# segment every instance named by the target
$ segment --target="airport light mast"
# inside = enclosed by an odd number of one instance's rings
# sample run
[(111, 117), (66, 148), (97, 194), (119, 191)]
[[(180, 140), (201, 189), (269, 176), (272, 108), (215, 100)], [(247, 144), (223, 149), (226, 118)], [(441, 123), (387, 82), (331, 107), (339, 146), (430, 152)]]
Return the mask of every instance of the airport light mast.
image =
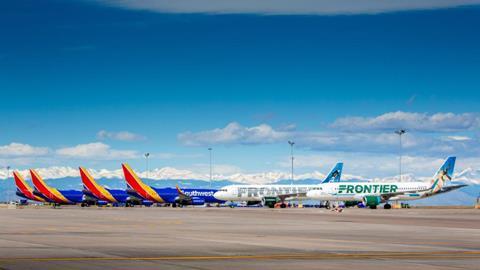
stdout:
[(400, 129), (395, 131), (396, 134), (399, 135), (400, 146), (399, 155), (399, 180), (401, 183), (402, 179), (402, 135), (406, 133), (406, 130), (404, 129)]
[(150, 153), (146, 152), (148, 153), (145, 153), (144, 155), (146, 159), (146, 177), (148, 180), (149, 176), (149, 161), (148, 163), (149, 159)]
[(289, 144), (291, 148), (291, 185), (293, 185), (294, 177), (294, 162), (293, 147), (295, 143), (296, 142), (290, 141), (288, 141)]
[(212, 183), (212, 150), (214, 150), (210, 147), (208, 148), (209, 154), (209, 175), (210, 173), (209, 180), (209, 186), (211, 189)]
[[(7, 173), (6, 179), (8, 180), (9, 176), (9, 171), (11, 167), (7, 165), (6, 167)], [(11, 201), (10, 192), (9, 190), (7, 193), (8, 194), (7, 199), (9, 203)]]

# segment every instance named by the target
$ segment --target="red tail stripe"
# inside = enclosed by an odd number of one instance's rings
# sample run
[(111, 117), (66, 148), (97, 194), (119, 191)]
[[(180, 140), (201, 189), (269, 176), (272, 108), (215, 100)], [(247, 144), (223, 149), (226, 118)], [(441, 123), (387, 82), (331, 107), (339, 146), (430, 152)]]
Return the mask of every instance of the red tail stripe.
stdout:
[(85, 173), (81, 167), (80, 172), (83, 184), (87, 187), (87, 189), (93, 193), (96, 196), (101, 199), (106, 199), (104, 196), (90, 180), (88, 176)]
[(145, 199), (151, 199), (149, 195), (136, 180), (135, 178), (126, 167), (122, 164), (122, 167), (124, 172), (125, 178), (128, 184), (141, 196)]
[(31, 190), (31, 188), (26, 185), (21, 179), (19, 175), (17, 175), (17, 172), (14, 172), (14, 177), (16, 185), (23, 194), (30, 199), (34, 199), (34, 196)]

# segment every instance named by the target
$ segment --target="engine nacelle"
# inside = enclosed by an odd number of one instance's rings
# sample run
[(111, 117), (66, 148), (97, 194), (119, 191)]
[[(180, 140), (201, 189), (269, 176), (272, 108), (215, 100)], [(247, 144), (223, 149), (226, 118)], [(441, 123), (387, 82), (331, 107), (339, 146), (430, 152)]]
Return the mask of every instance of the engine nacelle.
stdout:
[(264, 203), (261, 201), (248, 201), (247, 204), (247, 206), (254, 206)]
[(28, 205), (28, 200), (24, 199), (20, 199), (19, 204), (22, 205)]
[(153, 205), (155, 203), (153, 201), (147, 200), (143, 200), (142, 203), (142, 205), (149, 207)]
[(276, 203), (280, 202), (280, 199), (277, 197), (264, 197), (262, 201), (263, 205), (268, 207), (270, 208), (274, 208), (274, 207)]
[(203, 205), (205, 204), (205, 200), (202, 198), (198, 197), (194, 197), (182, 199), (180, 197), (176, 197), (174, 201), (175, 201), (176, 204), (181, 205)]
[(362, 200), (352, 200), (350, 201), (345, 201), (344, 203), (345, 207), (351, 207), (358, 206), (360, 202), (361, 204)]
[(96, 202), (97, 206), (104, 206), (108, 204), (108, 202), (103, 200), (99, 200)]
[(363, 201), (367, 207), (375, 207), (380, 204), (382, 203), (382, 198), (379, 196), (365, 196), (363, 199)]

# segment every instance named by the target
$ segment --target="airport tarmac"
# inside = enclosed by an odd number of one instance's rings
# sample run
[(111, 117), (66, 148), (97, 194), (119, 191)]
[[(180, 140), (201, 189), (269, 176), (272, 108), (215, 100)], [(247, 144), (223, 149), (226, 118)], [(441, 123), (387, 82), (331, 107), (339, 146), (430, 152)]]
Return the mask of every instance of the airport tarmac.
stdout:
[(0, 269), (210, 269), (330, 269), (334, 268), (371, 269), (377, 268), (400, 269), (480, 269), (480, 210), (470, 209), (396, 209), (392, 210), (348, 209), (341, 214), (324, 209), (211, 208), (95, 208), (63, 207), (59, 209), (40, 208), (10, 209), (0, 209)]

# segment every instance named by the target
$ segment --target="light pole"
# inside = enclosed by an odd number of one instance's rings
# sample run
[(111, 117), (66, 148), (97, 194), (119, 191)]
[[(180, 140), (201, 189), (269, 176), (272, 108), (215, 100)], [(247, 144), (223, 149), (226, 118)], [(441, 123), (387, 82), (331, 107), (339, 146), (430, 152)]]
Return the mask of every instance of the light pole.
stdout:
[(402, 135), (406, 133), (406, 130), (404, 129), (400, 129), (395, 131), (396, 134), (399, 135), (400, 142), (399, 159), (399, 180), (401, 183), (402, 179)]
[(210, 189), (212, 185), (212, 150), (214, 150), (210, 147), (208, 148), (209, 154), (209, 172), (210, 174), (209, 181), (210, 179), (209, 184)]
[(288, 141), (288, 142), (291, 147), (291, 185), (293, 185), (294, 177), (294, 160), (293, 151), (293, 147), (295, 143), (296, 142), (290, 141)]
[(149, 159), (150, 153), (146, 152), (148, 153), (145, 153), (144, 155), (146, 159), (146, 177), (148, 180), (149, 176), (149, 161), (148, 163)]

